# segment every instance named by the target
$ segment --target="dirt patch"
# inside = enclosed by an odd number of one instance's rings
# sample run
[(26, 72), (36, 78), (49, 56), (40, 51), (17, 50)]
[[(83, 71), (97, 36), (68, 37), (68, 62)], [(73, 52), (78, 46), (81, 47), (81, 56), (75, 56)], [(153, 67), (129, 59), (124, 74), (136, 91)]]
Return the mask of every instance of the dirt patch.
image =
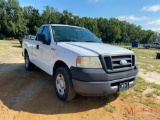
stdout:
[(149, 72), (145, 70), (140, 68), (139, 71), (139, 76), (143, 78), (146, 82), (150, 82), (153, 83), (151, 82), (158, 84), (160, 84), (160, 74), (156, 72)]
[(143, 95), (149, 94), (150, 93), (154, 91), (156, 89), (152, 88), (147, 88), (144, 92), (143, 90)]

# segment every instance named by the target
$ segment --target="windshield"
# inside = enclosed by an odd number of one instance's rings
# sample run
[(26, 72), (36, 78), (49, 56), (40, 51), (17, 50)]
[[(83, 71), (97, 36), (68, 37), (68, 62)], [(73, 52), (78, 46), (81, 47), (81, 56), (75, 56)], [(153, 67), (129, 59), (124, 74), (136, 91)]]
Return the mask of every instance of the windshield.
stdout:
[(55, 42), (101, 42), (93, 33), (86, 29), (74, 27), (68, 26), (52, 26), (53, 37), (54, 37)]

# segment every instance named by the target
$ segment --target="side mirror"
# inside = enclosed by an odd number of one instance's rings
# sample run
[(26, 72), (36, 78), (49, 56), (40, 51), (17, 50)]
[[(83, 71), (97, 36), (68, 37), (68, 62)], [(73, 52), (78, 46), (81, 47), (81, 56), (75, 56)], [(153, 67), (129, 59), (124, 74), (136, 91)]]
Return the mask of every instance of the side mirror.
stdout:
[(99, 38), (100, 41), (103, 42), (102, 39), (103, 38)]
[(37, 36), (37, 40), (43, 42), (41, 43), (46, 44), (46, 38), (45, 34), (38, 34)]

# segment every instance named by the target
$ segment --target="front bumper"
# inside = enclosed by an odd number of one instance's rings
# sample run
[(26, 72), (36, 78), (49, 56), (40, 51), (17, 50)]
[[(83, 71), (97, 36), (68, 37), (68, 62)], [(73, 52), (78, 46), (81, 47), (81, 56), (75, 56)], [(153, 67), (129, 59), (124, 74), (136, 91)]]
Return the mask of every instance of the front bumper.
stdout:
[(135, 85), (138, 72), (138, 68), (137, 67), (134, 69), (130, 71), (128, 71), (117, 73), (108, 74), (102, 69), (87, 69), (81, 68), (71, 67), (72, 79), (73, 85), (76, 92), (82, 95), (93, 96), (102, 96), (119, 92), (119, 87), (118, 87), (120, 83), (128, 82), (129, 84), (129, 88), (133, 87)]

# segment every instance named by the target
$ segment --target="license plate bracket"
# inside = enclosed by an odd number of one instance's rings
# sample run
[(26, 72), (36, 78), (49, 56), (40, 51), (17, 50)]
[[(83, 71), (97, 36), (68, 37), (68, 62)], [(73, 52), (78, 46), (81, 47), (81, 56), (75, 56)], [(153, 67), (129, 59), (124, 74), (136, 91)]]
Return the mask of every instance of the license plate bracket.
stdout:
[(118, 89), (119, 87), (119, 92), (122, 91), (129, 89), (129, 82), (122, 82), (124, 83), (120, 83)]

